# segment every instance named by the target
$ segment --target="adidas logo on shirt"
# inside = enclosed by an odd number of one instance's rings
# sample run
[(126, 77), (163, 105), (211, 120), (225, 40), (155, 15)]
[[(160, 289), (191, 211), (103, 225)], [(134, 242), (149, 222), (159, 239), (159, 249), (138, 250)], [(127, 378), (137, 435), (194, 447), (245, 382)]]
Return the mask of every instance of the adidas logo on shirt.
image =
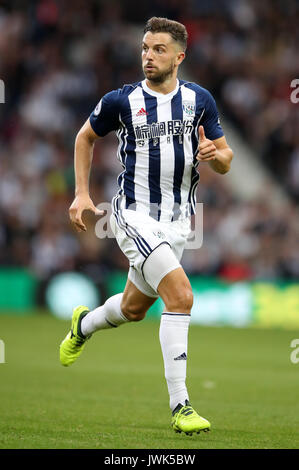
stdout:
[(141, 116), (146, 115), (148, 114), (144, 108), (142, 108), (137, 112), (136, 116)]

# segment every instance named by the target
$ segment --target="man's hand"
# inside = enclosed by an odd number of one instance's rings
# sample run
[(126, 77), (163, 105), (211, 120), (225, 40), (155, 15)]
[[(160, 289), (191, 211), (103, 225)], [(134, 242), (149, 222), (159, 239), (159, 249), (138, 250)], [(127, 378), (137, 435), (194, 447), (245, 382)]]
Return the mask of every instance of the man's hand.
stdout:
[(96, 215), (103, 215), (104, 211), (96, 208), (93, 203), (88, 194), (81, 194), (76, 196), (74, 200), (69, 209), (69, 213), (70, 219), (72, 223), (78, 232), (85, 231), (87, 230), (85, 225), (82, 220), (82, 214), (84, 210), (91, 210)]
[(201, 125), (199, 128), (199, 135), (200, 141), (198, 147), (198, 152), (196, 156), (196, 157), (198, 161), (202, 161), (204, 162), (214, 160), (216, 159), (216, 155), (217, 149), (213, 141), (206, 138), (203, 126)]
[(201, 162), (209, 162), (210, 167), (217, 173), (224, 174), (228, 172), (230, 168), (232, 157), (233, 159), (233, 153), (231, 149), (227, 144), (225, 136), (223, 136), (213, 141), (206, 138), (203, 126), (199, 126), (199, 137), (200, 139), (196, 155), (196, 159)]

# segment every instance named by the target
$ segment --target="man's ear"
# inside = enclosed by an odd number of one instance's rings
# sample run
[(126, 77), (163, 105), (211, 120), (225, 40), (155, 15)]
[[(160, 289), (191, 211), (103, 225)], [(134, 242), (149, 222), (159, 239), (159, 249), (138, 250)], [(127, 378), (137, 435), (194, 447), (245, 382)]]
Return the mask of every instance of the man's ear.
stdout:
[(177, 58), (177, 63), (178, 65), (182, 63), (185, 57), (185, 53), (182, 51), (178, 53)]

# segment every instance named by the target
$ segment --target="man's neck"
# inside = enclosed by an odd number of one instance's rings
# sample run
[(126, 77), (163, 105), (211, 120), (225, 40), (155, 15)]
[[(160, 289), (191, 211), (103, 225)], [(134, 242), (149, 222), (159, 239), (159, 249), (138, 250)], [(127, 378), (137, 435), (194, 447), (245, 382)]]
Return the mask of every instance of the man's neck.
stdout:
[(150, 89), (154, 91), (165, 95), (175, 90), (177, 85), (177, 76), (174, 76), (170, 79), (158, 84), (147, 79), (146, 80), (146, 84)]

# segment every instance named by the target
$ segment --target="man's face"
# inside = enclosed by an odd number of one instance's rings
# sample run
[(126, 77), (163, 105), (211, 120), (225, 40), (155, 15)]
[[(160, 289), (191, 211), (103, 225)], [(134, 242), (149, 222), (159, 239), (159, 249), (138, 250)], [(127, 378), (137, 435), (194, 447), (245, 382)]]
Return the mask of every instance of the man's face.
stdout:
[(181, 51), (177, 43), (172, 38), (170, 34), (166, 33), (155, 33), (147, 32), (144, 36), (142, 46), (142, 66), (145, 77), (149, 80), (155, 83), (162, 83), (173, 75), (175, 68), (181, 63), (185, 56), (184, 52)]

